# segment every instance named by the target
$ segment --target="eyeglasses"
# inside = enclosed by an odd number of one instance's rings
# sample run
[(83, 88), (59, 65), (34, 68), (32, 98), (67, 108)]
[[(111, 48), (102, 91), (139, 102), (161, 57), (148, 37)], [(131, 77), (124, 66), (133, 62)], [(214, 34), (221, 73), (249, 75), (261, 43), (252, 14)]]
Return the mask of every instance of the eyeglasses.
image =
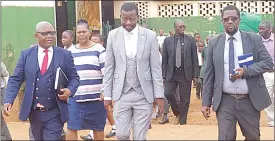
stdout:
[(41, 34), (43, 36), (49, 36), (47, 35), (55, 36), (56, 35), (56, 31), (50, 31), (46, 32), (35, 32)]
[(225, 22), (229, 22), (231, 20), (233, 22), (237, 21), (239, 18), (235, 17), (231, 17), (233, 18), (223, 18), (222, 21)]

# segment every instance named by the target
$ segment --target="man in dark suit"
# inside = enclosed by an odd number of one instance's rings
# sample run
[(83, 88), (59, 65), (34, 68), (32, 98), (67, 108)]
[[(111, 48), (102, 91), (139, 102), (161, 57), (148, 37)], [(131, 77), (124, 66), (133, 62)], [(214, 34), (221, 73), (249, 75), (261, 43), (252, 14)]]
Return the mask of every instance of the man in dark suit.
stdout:
[[(79, 85), (79, 77), (74, 66), (73, 59), (70, 52), (59, 47), (53, 46), (56, 33), (53, 27), (49, 22), (44, 21), (37, 24), (35, 36), (39, 45), (22, 51), (19, 59), (13, 74), (9, 79), (5, 94), (4, 105), (5, 114), (7, 115), (11, 109), (14, 101), (23, 82), (25, 80), (26, 84), (24, 96), (21, 107), (19, 118), (20, 120), (24, 121), (29, 118), (33, 135), (35, 140), (61, 140), (61, 132), (65, 123), (68, 119), (68, 108), (67, 101), (70, 96), (74, 95)], [(54, 88), (56, 71), (59, 66), (62, 69), (69, 81), (67, 88), (61, 89), (62, 94), (57, 93)]]
[[(191, 88), (192, 80), (198, 78), (199, 64), (198, 66), (197, 48), (196, 43), (194, 38), (188, 35), (184, 34), (185, 27), (184, 22), (180, 20), (175, 20), (174, 26), (176, 34), (168, 37), (164, 40), (163, 48), (162, 69), (163, 73), (163, 77), (165, 84), (165, 95), (171, 106), (174, 114), (178, 119), (177, 125), (179, 123), (182, 125), (186, 124), (190, 100)], [(176, 92), (176, 88), (179, 86), (180, 100), (180, 106), (178, 107), (176, 103), (176, 100), (174, 96)]]
[[(256, 34), (252, 33), (241, 32), (239, 29), (240, 17), (240, 12), (237, 7), (230, 5), (224, 8), (222, 12), (222, 21), (225, 33), (221, 34), (210, 40), (208, 47), (207, 53), (205, 73), (203, 85), (202, 104), (202, 112), (206, 119), (210, 116), (210, 108), (213, 103), (213, 109), (216, 113), (219, 131), (218, 140), (236, 140), (236, 123), (238, 123), (246, 140), (260, 140), (260, 112), (271, 104), (271, 102), (265, 83), (264, 79), (262, 74), (272, 69), (273, 65), (272, 60), (268, 52), (262, 42), (261, 37)], [(248, 55), (252, 52), (252, 56), (243, 61), (238, 61), (238, 56), (242, 57), (244, 55)], [(246, 65), (241, 65), (246, 62)]]

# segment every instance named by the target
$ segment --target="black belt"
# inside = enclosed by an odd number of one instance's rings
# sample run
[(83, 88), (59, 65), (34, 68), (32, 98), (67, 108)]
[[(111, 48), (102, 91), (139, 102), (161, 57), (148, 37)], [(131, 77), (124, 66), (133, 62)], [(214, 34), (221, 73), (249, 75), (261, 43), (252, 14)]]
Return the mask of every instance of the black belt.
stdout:
[(47, 111), (51, 110), (47, 108), (42, 107), (44, 108), (40, 107), (36, 107), (36, 110), (42, 111), (42, 112)]
[(184, 68), (180, 67), (180, 68), (175, 67), (175, 70), (178, 71), (184, 71)]
[(238, 100), (239, 99), (244, 99), (249, 98), (249, 95), (247, 94), (233, 94), (229, 93), (225, 93), (223, 94), (227, 94), (231, 96), (232, 97), (233, 97)]

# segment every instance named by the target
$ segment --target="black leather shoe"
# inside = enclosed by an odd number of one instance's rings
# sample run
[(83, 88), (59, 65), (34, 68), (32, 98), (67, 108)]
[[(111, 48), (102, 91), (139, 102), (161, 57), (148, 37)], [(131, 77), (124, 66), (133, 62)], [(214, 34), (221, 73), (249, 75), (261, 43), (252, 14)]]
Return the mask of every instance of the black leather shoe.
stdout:
[(164, 119), (166, 120), (162, 119), (163, 120), (159, 121), (159, 124), (164, 124), (169, 123), (169, 119)]
[(186, 125), (186, 122), (182, 122), (182, 123), (179, 124), (181, 125)]
[(117, 130), (113, 129), (104, 137), (109, 138), (116, 136), (116, 131)]
[(91, 135), (87, 134), (89, 135), (84, 136), (80, 136), (81, 139), (85, 141), (93, 141), (93, 137), (92, 139)]

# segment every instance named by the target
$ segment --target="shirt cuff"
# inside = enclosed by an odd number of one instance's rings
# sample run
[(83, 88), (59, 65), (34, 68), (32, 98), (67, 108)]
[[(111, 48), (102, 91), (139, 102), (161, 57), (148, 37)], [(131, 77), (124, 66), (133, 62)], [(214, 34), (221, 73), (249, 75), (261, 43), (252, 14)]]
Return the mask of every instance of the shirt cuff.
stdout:
[(104, 97), (104, 100), (112, 100), (112, 98), (110, 97)]

